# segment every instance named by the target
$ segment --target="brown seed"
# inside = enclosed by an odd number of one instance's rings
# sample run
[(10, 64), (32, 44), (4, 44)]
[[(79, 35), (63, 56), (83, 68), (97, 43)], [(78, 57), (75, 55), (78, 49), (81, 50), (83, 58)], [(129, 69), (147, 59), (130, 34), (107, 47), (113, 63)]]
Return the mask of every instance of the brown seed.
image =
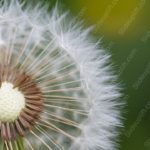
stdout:
[(4, 123), (2, 123), (1, 126), (1, 135), (2, 139), (7, 140), (8, 140), (6, 129), (6, 127)]
[(33, 110), (41, 112), (42, 108), (43, 107), (32, 105), (34, 104), (26, 104), (27, 107), (32, 109)]
[(37, 106), (41, 106), (43, 102), (44, 101), (39, 100), (41, 101), (37, 100), (28, 100), (27, 98), (26, 102), (29, 104), (33, 104)]
[(15, 122), (16, 129), (19, 134), (19, 135), (24, 136), (24, 131), (21, 126), (19, 122), (18, 121), (17, 119)]
[(11, 138), (11, 134), (10, 125), (7, 121), (6, 126), (6, 128), (8, 140), (12, 139)]
[(30, 124), (22, 117), (20, 115), (18, 119), (24, 128), (30, 128)]
[(15, 140), (16, 138), (16, 131), (14, 125), (14, 123), (10, 123), (11, 135), (12, 138), (10, 139)]
[(31, 114), (31, 116), (24, 112), (21, 112), (20, 116), (21, 116), (27, 120), (28, 122), (32, 122), (34, 119), (34, 118)]

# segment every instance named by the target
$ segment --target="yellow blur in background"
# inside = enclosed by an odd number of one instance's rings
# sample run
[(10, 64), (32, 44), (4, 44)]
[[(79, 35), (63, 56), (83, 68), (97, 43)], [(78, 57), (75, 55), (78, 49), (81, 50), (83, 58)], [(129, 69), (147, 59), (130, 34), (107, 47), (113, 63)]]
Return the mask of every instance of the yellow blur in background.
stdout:
[(150, 25), (149, 16), (148, 14), (150, 6), (150, 1), (148, 0), (96, 0), (79, 0), (73, 1), (65, 0), (65, 2), (70, 8), (74, 12), (80, 16), (82, 16), (88, 23), (92, 25), (92, 24), (96, 26), (95, 28), (95, 32), (102, 32), (100, 33), (106, 35), (109, 37), (116, 38), (122, 36), (123, 36), (130, 39), (132, 38), (136, 38), (142, 34)]

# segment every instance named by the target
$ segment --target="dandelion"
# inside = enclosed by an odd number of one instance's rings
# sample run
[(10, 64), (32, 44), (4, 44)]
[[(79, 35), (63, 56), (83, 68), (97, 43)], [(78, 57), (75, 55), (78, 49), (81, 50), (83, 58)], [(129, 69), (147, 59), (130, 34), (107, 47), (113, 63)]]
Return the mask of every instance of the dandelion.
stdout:
[(0, 148), (6, 150), (21, 150), (25, 149), (38, 150), (66, 150), (112, 150), (116, 148), (117, 134), (118, 136), (117, 128), (121, 126), (120, 111), (120, 103), (118, 99), (120, 96), (119, 88), (115, 83), (115, 78), (109, 65), (109, 56), (103, 50), (99, 48), (99, 42), (95, 42), (89, 34), (92, 28), (84, 29), (82, 23), (70, 17), (68, 13), (60, 13), (57, 5), (49, 14), (45, 7), (37, 5), (33, 8), (29, 5), (24, 5), (16, 0), (10, 2), (6, 0), (0, 2)]

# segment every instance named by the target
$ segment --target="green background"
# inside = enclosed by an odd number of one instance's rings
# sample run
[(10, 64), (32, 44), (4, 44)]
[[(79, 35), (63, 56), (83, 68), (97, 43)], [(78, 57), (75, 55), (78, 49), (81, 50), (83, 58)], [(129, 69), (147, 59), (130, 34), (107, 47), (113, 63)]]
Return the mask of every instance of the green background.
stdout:
[[(117, 72), (119, 76), (119, 81), (122, 85), (124, 89), (122, 101), (126, 101), (126, 106), (124, 110), (124, 124), (125, 128), (122, 132), (120, 140), (120, 150), (150, 150), (150, 85), (150, 22), (150, 0), (73, 0), (61, 0), (64, 10), (69, 10), (73, 16), (77, 16), (84, 20), (86, 26), (94, 25), (95, 27), (93, 33), (98, 39), (102, 39), (102, 45), (105, 50), (112, 54), (112, 61)], [(47, 0), (48, 3), (55, 3), (55, 0)]]
[(92, 33), (98, 38), (102, 38), (102, 46), (108, 51), (112, 54), (112, 59), (114, 66), (116, 70), (119, 75), (119, 82), (121, 82), (124, 89), (124, 96), (123, 100), (127, 101), (127, 102), (124, 112), (124, 121), (125, 127), (122, 133), (120, 143), (120, 150), (150, 150), (150, 0), (73, 0), (62, 0), (65, 9), (69, 9), (74, 16), (78, 16), (82, 19), (84, 19), (84, 21), (87, 26), (91, 25), (95, 25), (95, 29)]

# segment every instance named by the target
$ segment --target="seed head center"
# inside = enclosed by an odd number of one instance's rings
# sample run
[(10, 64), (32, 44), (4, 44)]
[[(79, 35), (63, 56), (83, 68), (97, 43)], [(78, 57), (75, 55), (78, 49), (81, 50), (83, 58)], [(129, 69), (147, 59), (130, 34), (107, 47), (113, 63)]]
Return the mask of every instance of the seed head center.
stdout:
[(20, 114), (21, 110), (25, 107), (25, 98), (22, 92), (17, 89), (19, 88), (13, 88), (13, 84), (12, 84), (8, 82), (2, 82), (2, 84), (0, 88), (0, 122), (12, 122), (16, 120)]

